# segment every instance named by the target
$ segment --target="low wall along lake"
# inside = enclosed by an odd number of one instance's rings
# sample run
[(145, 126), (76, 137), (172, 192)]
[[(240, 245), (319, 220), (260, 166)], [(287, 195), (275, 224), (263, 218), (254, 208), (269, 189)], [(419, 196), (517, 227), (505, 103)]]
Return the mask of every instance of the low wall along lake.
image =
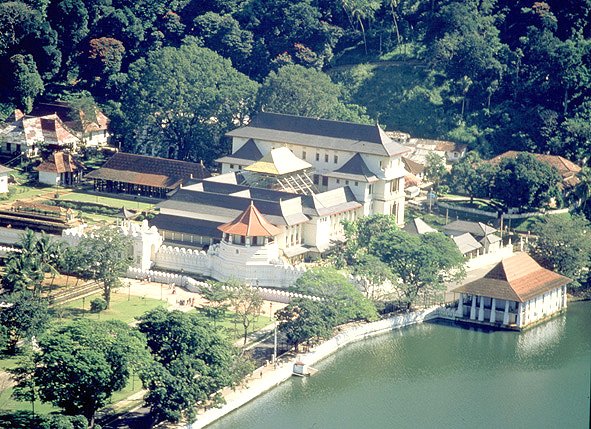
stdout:
[(281, 428), (440, 428), (444, 427), (587, 428), (589, 423), (591, 348), (591, 302), (570, 303), (567, 312), (525, 332), (491, 331), (437, 322), (428, 322), (393, 331), (352, 344), (314, 365), (320, 372), (309, 378), (293, 378), (208, 427), (218, 429)]

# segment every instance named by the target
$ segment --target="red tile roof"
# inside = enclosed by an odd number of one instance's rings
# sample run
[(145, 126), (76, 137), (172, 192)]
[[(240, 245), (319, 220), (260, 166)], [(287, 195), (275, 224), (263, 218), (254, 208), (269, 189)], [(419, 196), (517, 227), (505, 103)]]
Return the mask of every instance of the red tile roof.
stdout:
[[(532, 153), (533, 156), (540, 161), (548, 164), (555, 168), (563, 178), (568, 178), (575, 174), (579, 173), (582, 169), (578, 165), (560, 156)], [(527, 152), (512, 151), (508, 151), (495, 157), (490, 160), (491, 163), (498, 163), (505, 158), (516, 158), (519, 154)]]
[(452, 291), (494, 298), (521, 302), (525, 302), (548, 291), (570, 283), (571, 279), (544, 268), (524, 252), (519, 252), (513, 256), (503, 260), (496, 265), (482, 278), (458, 287)]
[(62, 152), (56, 152), (51, 154), (49, 158), (36, 167), (37, 172), (38, 171), (59, 173), (72, 172), (77, 171), (83, 169), (83, 164), (76, 160), (71, 154)]
[(269, 222), (265, 218), (255, 206), (252, 200), (250, 206), (234, 220), (218, 227), (219, 230), (225, 233), (235, 235), (255, 237), (272, 237), (281, 233), (281, 230)]

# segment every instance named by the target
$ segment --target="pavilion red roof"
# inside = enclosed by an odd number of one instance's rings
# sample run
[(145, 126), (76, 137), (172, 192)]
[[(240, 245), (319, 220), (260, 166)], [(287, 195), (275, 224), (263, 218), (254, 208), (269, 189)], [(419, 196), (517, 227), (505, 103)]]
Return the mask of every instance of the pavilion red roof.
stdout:
[(235, 219), (228, 223), (219, 226), (218, 229), (224, 233), (236, 235), (256, 237), (272, 237), (281, 233), (281, 230), (269, 222), (265, 218), (255, 206), (252, 200), (250, 206)]

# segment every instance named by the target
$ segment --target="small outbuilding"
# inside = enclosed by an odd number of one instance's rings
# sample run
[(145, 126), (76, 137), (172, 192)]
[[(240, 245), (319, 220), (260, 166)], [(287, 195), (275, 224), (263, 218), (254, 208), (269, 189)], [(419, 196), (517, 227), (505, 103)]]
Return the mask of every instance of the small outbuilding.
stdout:
[(455, 316), (455, 320), (462, 320), (467, 322), (520, 330), (551, 317), (556, 314), (565, 310), (567, 306), (567, 294), (566, 285), (572, 281), (570, 279), (540, 266), (536, 261), (524, 252), (520, 252), (501, 261), (480, 279), (468, 283), (453, 290), (454, 293), (459, 293), (459, 298)]
[(38, 182), (54, 186), (58, 185), (65, 186), (71, 186), (79, 182), (81, 178), (83, 169), (83, 164), (76, 159), (72, 154), (60, 151), (53, 153), (35, 169), (39, 172)]

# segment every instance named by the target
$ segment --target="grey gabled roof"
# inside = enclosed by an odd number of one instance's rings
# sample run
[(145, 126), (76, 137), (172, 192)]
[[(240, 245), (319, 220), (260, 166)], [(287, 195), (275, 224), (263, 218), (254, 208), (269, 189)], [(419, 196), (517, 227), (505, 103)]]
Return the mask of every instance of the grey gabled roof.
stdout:
[(493, 233), (497, 231), (496, 229), (481, 222), (473, 222), (460, 220), (456, 220), (444, 226), (444, 232), (449, 235), (455, 232), (459, 232), (463, 233), (467, 232), (477, 237), (483, 237), (489, 234)]
[(421, 219), (419, 218), (414, 218), (402, 228), (406, 231), (412, 234), (418, 234), (433, 233), (438, 231), (433, 228)]
[[(234, 219), (249, 207), (250, 203), (253, 199), (241, 196), (229, 195), (213, 193), (193, 191), (186, 189), (179, 189), (171, 198), (158, 204), (157, 207), (195, 213), (195, 215), (204, 214), (226, 217), (230, 221)], [(275, 225), (293, 225), (305, 222), (309, 219), (302, 213), (284, 215), (281, 205), (281, 201), (276, 201), (254, 200), (259, 210), (269, 221)]]
[(362, 206), (355, 198), (354, 194), (348, 186), (343, 187), (317, 194), (309, 195), (302, 197), (302, 201), (304, 208), (304, 213), (308, 215), (317, 216), (326, 216), (356, 209)]
[(263, 156), (263, 155), (256, 144), (252, 138), (251, 138), (235, 152), (227, 156), (225, 156), (216, 160), (217, 162), (224, 163), (250, 164), (252, 162), (260, 160)]
[(338, 169), (332, 172), (325, 173), (326, 176), (371, 182), (379, 180), (374, 173), (369, 168), (359, 153), (357, 153)]
[(224, 223), (217, 222), (171, 215), (167, 214), (159, 214), (149, 221), (149, 226), (155, 226), (160, 230), (164, 230), (190, 234), (196, 236), (200, 236), (216, 238), (221, 238), (222, 232), (216, 228)]
[(239, 137), (264, 140), (312, 147), (320, 149), (330, 149), (386, 156), (398, 155), (409, 151), (409, 149), (392, 141), (378, 125), (369, 125), (347, 122), (265, 112), (261, 112), (254, 117), (249, 125), (233, 130), (225, 135), (232, 137)]
[(465, 254), (475, 250), (481, 249), (484, 246), (480, 243), (469, 233), (465, 233), (463, 234), (452, 238), (458, 248), (462, 254)]

